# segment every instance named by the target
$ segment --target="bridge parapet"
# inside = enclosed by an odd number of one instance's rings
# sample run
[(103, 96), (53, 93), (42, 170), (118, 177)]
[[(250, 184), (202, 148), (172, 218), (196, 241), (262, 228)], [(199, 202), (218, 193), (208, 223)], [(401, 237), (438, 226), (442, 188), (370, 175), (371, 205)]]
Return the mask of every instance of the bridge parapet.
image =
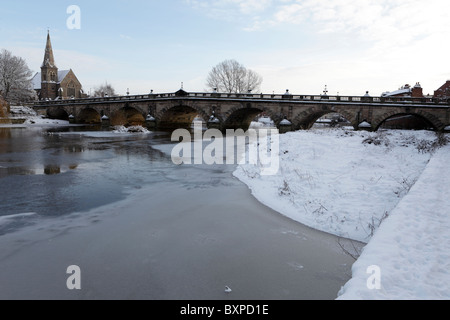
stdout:
[(450, 99), (431, 98), (399, 97), (342, 96), (312, 95), (291, 95), (287, 98), (285, 94), (271, 94), (233, 93), (201, 92), (191, 92), (181, 96), (176, 93), (166, 93), (139, 95), (134, 95), (107, 97), (62, 100), (42, 101), (35, 102), (35, 106), (40, 107), (45, 106), (68, 105), (87, 104), (110, 103), (135, 102), (144, 101), (154, 101), (172, 99), (206, 99), (229, 100), (243, 100), (264, 101), (315, 102), (314, 103), (320, 102), (327, 103), (331, 102), (338, 103), (378, 104), (401, 104), (450, 106)]

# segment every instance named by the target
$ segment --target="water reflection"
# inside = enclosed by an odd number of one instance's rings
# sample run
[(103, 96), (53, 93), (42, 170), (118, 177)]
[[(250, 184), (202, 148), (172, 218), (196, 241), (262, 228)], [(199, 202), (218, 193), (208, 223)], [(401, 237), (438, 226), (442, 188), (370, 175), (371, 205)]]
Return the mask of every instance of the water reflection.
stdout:
[[(0, 216), (17, 215), (27, 212), (35, 212), (40, 216), (59, 216), (74, 212), (79, 212), (124, 199), (130, 191), (156, 181), (167, 180), (164, 174), (165, 168), (172, 165), (163, 153), (152, 148), (152, 144), (157, 143), (167, 138), (168, 134), (163, 133), (159, 134), (139, 135), (104, 133), (101, 127), (90, 126), (82, 127), (78, 126), (61, 128), (0, 128), (0, 193), (5, 201), (0, 201)], [(0, 235), (3, 228), (0, 224)]]
[(100, 125), (71, 125), (73, 126), (65, 127), (57, 127), (45, 129), (47, 133), (60, 133), (64, 132), (64, 133), (68, 132), (72, 132), (76, 133), (76, 132), (97, 131), (110, 131), (109, 128), (105, 128)]
[(9, 147), (7, 142), (12, 136), (11, 129), (9, 128), (0, 128), (0, 154), (3, 153), (9, 152)]
[(61, 169), (60, 166), (54, 165), (48, 165), (44, 167), (44, 173), (47, 175), (52, 175), (59, 174), (61, 173)]
[(131, 156), (136, 157), (145, 158), (152, 161), (155, 160), (159, 160), (163, 161), (168, 157), (162, 152), (154, 148), (149, 144), (145, 142), (142, 143), (138, 143), (131, 145), (122, 144), (114, 146), (114, 153), (117, 155), (130, 157)]
[(67, 153), (81, 153), (85, 151), (85, 147), (81, 145), (67, 145), (69, 146), (64, 146), (64, 151)]
[(0, 138), (11, 138), (11, 129), (9, 128), (0, 128)]
[(35, 175), (36, 173), (36, 171), (32, 169), (23, 167), (0, 167), (0, 178), (1, 178), (12, 175)]

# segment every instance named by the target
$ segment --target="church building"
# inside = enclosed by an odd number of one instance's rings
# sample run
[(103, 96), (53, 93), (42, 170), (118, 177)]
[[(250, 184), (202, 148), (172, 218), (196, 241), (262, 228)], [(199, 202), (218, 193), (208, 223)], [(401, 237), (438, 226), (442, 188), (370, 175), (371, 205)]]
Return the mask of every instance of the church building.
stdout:
[(83, 92), (81, 84), (72, 70), (59, 70), (55, 63), (50, 36), (48, 32), (44, 60), (41, 67), (41, 72), (38, 72), (32, 79), (32, 85), (38, 96), (39, 100), (73, 99), (82, 98), (86, 96)]

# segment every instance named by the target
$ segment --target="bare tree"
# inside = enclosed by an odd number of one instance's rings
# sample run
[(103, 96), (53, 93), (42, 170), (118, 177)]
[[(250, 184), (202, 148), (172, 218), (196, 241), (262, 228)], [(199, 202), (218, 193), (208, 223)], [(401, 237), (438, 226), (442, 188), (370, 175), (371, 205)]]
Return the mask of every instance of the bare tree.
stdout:
[(111, 97), (112, 96), (116, 96), (115, 90), (112, 86), (112, 85), (105, 82), (105, 84), (103, 84), (96, 88), (93, 95), (95, 96), (93, 97), (103, 97), (107, 96)]
[(31, 79), (32, 73), (24, 59), (13, 55), (10, 51), (3, 49), (0, 54), (0, 96), (9, 103), (14, 102), (14, 103), (32, 99), (35, 97), (35, 93), (31, 85)]
[(241, 64), (235, 60), (225, 60), (214, 67), (210, 72), (207, 79), (207, 87), (212, 90), (216, 89), (221, 92), (234, 93), (245, 93), (251, 91), (257, 91), (259, 90), (263, 80), (259, 74), (252, 70), (247, 69)]
[(261, 76), (253, 70), (247, 69), (246, 72), (242, 87), (241, 92), (255, 91), (259, 91), (263, 80), (262, 76)]

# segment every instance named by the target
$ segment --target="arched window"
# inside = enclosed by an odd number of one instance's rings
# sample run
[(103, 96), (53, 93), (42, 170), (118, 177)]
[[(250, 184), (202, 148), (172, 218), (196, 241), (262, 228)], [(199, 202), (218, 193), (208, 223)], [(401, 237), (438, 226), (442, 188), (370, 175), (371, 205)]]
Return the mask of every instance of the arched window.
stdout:
[(50, 81), (51, 81), (55, 82), (56, 80), (56, 76), (55, 72), (51, 72), (50, 75)]
[(67, 87), (67, 96), (70, 97), (75, 97), (76, 95), (75, 84), (72, 82), (70, 82)]

